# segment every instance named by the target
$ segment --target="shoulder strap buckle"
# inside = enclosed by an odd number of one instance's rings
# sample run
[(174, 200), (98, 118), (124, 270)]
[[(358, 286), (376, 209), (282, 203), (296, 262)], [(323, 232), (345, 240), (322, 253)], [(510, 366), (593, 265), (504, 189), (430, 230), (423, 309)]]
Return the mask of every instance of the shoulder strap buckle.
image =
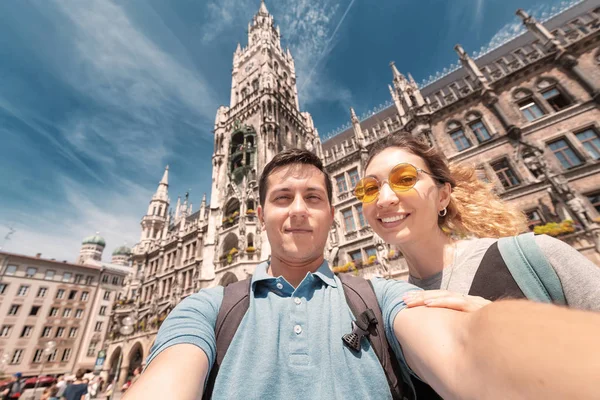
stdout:
[(342, 339), (345, 345), (351, 349), (358, 352), (361, 348), (360, 344), (362, 337), (369, 335), (371, 326), (377, 324), (377, 320), (374, 313), (370, 308), (359, 314), (356, 321), (352, 321), (352, 332), (343, 336)]

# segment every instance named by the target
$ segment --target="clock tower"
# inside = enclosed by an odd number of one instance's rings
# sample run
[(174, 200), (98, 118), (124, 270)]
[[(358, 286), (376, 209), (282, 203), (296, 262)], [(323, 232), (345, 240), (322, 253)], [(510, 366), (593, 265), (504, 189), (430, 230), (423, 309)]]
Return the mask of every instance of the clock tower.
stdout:
[(218, 280), (234, 278), (243, 279), (254, 271), (255, 265), (269, 258), (270, 248), (265, 233), (261, 231), (256, 212), (258, 204), (258, 179), (262, 170), (275, 154), (285, 149), (298, 147), (310, 150), (322, 157), (320, 138), (309, 113), (300, 111), (299, 106), (294, 61), (289, 49), (282, 49), (280, 31), (262, 0), (260, 6), (248, 27), (248, 44), (245, 48), (238, 44), (233, 56), (232, 82), (229, 106), (221, 106), (217, 112), (214, 131), (214, 144), (212, 180), (209, 219), (204, 246), (203, 265), (200, 280)]

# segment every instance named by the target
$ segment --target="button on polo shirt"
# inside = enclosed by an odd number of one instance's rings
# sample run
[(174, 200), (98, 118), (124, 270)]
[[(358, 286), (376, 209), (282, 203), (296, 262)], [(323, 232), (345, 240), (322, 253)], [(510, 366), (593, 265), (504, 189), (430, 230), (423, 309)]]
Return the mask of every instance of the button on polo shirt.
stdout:
[[(313, 273), (309, 272), (296, 289), (282, 277), (273, 277), (267, 274), (267, 262), (258, 266), (252, 279), (250, 304), (224, 359), (215, 383), (213, 399), (251, 398), (272, 399), (391, 399), (389, 387), (383, 370), (367, 339), (363, 339), (361, 353), (355, 353), (342, 344), (341, 336), (351, 332), (352, 313), (347, 305), (341, 283), (325, 262)], [(216, 348), (214, 328), (223, 296), (223, 288), (219, 286), (201, 291), (183, 300), (169, 315), (162, 325), (147, 361), (147, 365), (161, 352), (172, 345), (187, 343), (196, 345), (206, 353), (210, 367), (214, 363)], [(398, 312), (406, 306), (401, 299), (405, 292), (419, 289), (403, 281), (389, 281), (375, 277), (372, 282), (383, 314), (387, 337), (407, 375), (407, 371), (399, 345), (393, 333), (393, 321)]]

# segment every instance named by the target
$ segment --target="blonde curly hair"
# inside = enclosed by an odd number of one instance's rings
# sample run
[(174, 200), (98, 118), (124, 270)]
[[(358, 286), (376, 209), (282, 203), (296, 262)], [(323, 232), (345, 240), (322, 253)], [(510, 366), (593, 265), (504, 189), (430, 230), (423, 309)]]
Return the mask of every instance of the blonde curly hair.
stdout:
[(527, 230), (527, 219), (523, 212), (516, 207), (500, 199), (493, 189), (494, 185), (478, 179), (475, 167), (457, 163), (449, 165), (439, 151), (406, 132), (401, 132), (389, 136), (374, 145), (370, 150), (365, 169), (377, 154), (390, 147), (402, 148), (422, 158), (433, 175), (437, 176), (439, 184), (450, 183), (452, 190), (446, 215), (438, 217), (438, 225), (445, 231), (458, 236), (468, 236), (497, 238), (517, 235)]

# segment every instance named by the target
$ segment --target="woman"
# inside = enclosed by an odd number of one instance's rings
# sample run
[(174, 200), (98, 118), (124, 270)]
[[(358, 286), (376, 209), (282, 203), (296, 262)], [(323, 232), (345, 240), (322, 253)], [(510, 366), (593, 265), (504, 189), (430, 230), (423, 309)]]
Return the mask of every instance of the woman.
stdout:
[[(491, 185), (478, 180), (474, 168), (457, 165), (449, 166), (438, 151), (407, 134), (392, 135), (373, 147), (365, 167), (365, 177), (356, 185), (355, 194), (363, 204), (363, 212), (373, 230), (386, 242), (399, 248), (407, 262), (409, 270), (409, 282), (430, 292), (415, 292), (404, 298), (408, 306), (426, 305), (471, 311), (489, 303), (487, 299), (469, 295), (482, 281), (487, 285), (496, 285), (495, 290), (510, 297), (524, 297), (510, 276), (498, 280), (489, 260), (482, 264), (484, 257), (500, 237), (513, 236), (526, 231), (526, 217), (513, 206), (500, 200), (493, 192)], [(600, 269), (576, 250), (559, 240), (542, 234), (534, 239), (558, 276), (568, 306), (587, 310), (600, 310)]]

